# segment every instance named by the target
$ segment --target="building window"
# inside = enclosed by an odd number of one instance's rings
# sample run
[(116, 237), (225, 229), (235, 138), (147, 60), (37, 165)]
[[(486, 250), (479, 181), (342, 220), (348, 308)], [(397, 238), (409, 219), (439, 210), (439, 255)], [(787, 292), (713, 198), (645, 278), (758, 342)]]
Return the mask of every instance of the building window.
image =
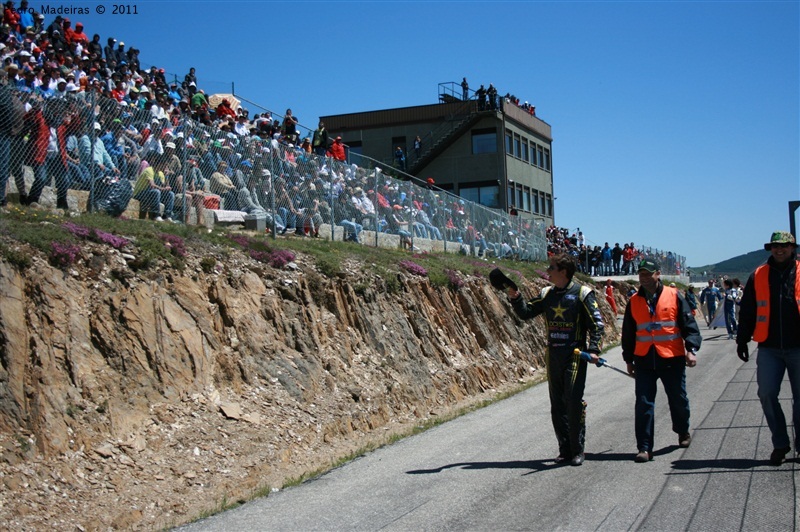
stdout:
[[(347, 150), (348, 156), (355, 155), (359, 156), (363, 155), (363, 150), (362, 141), (355, 141), (353, 142), (347, 143)], [(362, 164), (361, 162), (356, 164)]]
[(532, 212), (536, 214), (540, 213), (539, 191), (535, 189), (533, 190), (532, 191)]
[(496, 131), (495, 129), (472, 130), (472, 154), (491, 153), (496, 153), (497, 144)]
[(545, 161), (544, 163), (544, 167), (547, 171), (551, 171), (550, 164), (550, 153), (548, 149), (544, 149), (544, 157)]
[(513, 141), (513, 136), (511, 132), (510, 131), (506, 131), (505, 137), (506, 151), (507, 154), (512, 155), (513, 153), (513, 145), (512, 147)]
[(527, 187), (525, 187), (523, 193), (523, 199), (522, 210), (529, 212), (530, 212), (530, 189)]
[(554, 215), (553, 214), (553, 207), (552, 196), (549, 194), (545, 194), (545, 215), (550, 216)]
[(470, 188), (461, 187), (459, 190), (459, 194), (463, 199), (477, 203), (490, 208), (500, 208), (500, 203), (499, 199), (500, 189), (498, 185), (487, 185), (489, 186), (468, 187)]
[(514, 156), (517, 158), (521, 158), (521, 141), (520, 136), (515, 134), (514, 137)]
[(535, 143), (531, 143), (531, 163), (533, 166), (537, 166), (537, 162), (538, 158), (537, 157), (537, 146)]
[(525, 163), (529, 162), (529, 148), (527, 140), (523, 140), (522, 145), (522, 158)]
[(538, 159), (538, 165), (540, 168), (544, 168), (544, 166), (543, 147), (537, 145)]

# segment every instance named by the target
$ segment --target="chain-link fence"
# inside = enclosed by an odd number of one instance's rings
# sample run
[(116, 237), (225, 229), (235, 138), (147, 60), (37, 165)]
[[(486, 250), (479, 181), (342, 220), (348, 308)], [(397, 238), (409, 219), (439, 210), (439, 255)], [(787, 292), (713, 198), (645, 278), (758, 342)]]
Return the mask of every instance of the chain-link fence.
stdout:
[[(244, 221), (248, 227), (280, 235), (328, 238), (378, 246), (399, 246), (407, 249), (456, 251), (477, 256), (541, 260), (547, 258), (543, 224), (473, 204), (438, 188), (388, 176), (376, 161), (352, 154), (334, 148), (318, 156), (300, 136), (270, 135), (271, 130), (256, 121), (224, 130), (217, 125), (193, 120), (180, 108), (167, 116), (160, 107), (142, 108), (89, 92), (66, 91), (49, 95), (2, 85), (0, 89), (0, 175), (2, 190), (16, 196), (20, 203), (86, 210), (101, 210), (115, 216), (125, 213), (141, 218), (203, 224), (210, 215), (213, 222)], [(85, 205), (67, 204), (67, 189), (85, 191)]]
[[(268, 120), (231, 119), (229, 125), (192, 119), (188, 106), (178, 106), (167, 114), (168, 105), (139, 104), (103, 97), (96, 91), (32, 91), (4, 85), (0, 87), (0, 202), (6, 204), (6, 189), (23, 205), (38, 203), (59, 208), (106, 212), (110, 214), (204, 225), (229, 222), (244, 223), (247, 228), (284, 236), (315, 237), (416, 250), (459, 252), (475, 256), (545, 261), (548, 251), (545, 223), (477, 205), (362, 155), (351, 152), (337, 140), (327, 149), (312, 150), (311, 138), (278, 129)], [(685, 272), (685, 258), (644, 246), (639, 255), (661, 261), (663, 273)], [(86, 199), (82, 205), (68, 205), (67, 189), (85, 192), (71, 195)]]

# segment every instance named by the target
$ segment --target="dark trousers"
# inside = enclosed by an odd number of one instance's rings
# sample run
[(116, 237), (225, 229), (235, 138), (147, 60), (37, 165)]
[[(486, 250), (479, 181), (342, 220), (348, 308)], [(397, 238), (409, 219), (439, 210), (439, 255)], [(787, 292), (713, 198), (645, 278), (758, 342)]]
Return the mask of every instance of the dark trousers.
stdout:
[(585, 418), (586, 404), (583, 400), (587, 370), (587, 363), (581, 360), (579, 355), (575, 355), (571, 353), (558, 354), (548, 353), (547, 368), (549, 377), (548, 383), (551, 406), (551, 417), (559, 448), (559, 454), (564, 457), (570, 458), (584, 452), (585, 436)]
[(63, 165), (60, 154), (48, 152), (44, 165), (34, 165), (34, 181), (28, 195), (31, 203), (38, 201), (44, 187), (50, 185), (54, 180), (57, 194), (57, 206), (61, 207), (67, 205), (67, 192), (69, 185), (69, 180), (67, 172), (67, 168)]
[(652, 452), (654, 448), (654, 421), (655, 401), (657, 390), (657, 381), (661, 379), (668, 400), (672, 422), (672, 430), (678, 434), (687, 433), (689, 429), (690, 410), (688, 396), (686, 390), (685, 367), (684, 359), (679, 357), (671, 366), (655, 369), (638, 363), (635, 368), (635, 392), (636, 396), (635, 415), (635, 430), (638, 450)]

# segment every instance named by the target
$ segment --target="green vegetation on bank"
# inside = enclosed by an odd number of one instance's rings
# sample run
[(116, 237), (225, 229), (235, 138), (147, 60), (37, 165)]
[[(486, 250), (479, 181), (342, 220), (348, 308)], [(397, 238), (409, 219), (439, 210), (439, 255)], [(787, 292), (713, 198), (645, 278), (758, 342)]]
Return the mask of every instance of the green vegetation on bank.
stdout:
[[(208, 230), (204, 227), (115, 218), (99, 213), (86, 213), (75, 216), (65, 216), (58, 212), (13, 205), (0, 213), (0, 257), (21, 270), (31, 267), (31, 254), (38, 250), (56, 267), (66, 268), (81, 261), (81, 250), (89, 243), (107, 245), (136, 257), (128, 263), (136, 272), (162, 267), (183, 271), (188, 253), (200, 257), (200, 267), (208, 273), (225, 266), (226, 259), (236, 250), (246, 253), (255, 260), (279, 268), (292, 261), (298, 253), (310, 257), (318, 273), (327, 278), (344, 277), (347, 268), (380, 277), (384, 291), (392, 294), (402, 288), (397, 276), (402, 272), (427, 277), (433, 286), (459, 289), (468, 277), (486, 277), (492, 268), (499, 266), (514, 279), (545, 277), (546, 264), (494, 259), (486, 260), (453, 253), (412, 253), (398, 249), (377, 248), (367, 245), (314, 238), (286, 236), (275, 239), (269, 235), (237, 230), (221, 229)], [(364, 292), (368, 286), (356, 285), (354, 290)]]

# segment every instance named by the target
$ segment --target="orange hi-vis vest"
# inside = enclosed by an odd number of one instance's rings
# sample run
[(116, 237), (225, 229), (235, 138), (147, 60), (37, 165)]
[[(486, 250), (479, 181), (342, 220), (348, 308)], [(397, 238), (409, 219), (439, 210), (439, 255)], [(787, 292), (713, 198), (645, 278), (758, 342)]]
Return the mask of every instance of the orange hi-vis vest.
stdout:
[[(754, 275), (754, 283), (756, 303), (756, 321), (752, 339), (760, 343), (767, 340), (769, 328), (770, 299), (769, 278), (769, 264), (764, 264), (756, 269)], [(795, 301), (798, 306), (798, 311), (800, 311), (800, 261), (795, 261), (796, 270), (794, 291)]]
[(633, 318), (637, 325), (634, 354), (638, 356), (646, 356), (651, 346), (655, 346), (658, 355), (663, 358), (667, 358), (685, 356), (684, 343), (677, 324), (679, 308), (677, 290), (671, 287), (663, 287), (662, 292), (657, 302), (655, 313), (651, 315), (646, 299), (637, 293), (630, 300)]

